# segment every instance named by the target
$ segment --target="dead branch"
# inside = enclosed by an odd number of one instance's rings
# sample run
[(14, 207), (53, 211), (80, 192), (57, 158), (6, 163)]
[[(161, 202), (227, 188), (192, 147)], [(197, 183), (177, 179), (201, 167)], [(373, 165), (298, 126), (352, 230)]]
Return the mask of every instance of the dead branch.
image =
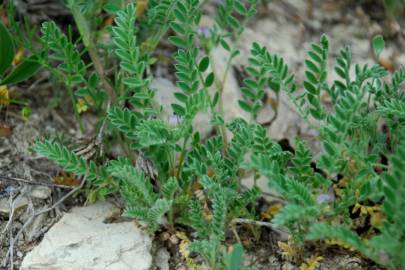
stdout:
[[(46, 213), (53, 210), (66, 200), (68, 198), (82, 188), (85, 182), (85, 179), (83, 179), (80, 185), (76, 187), (70, 191), (49, 208), (44, 209), (40, 210), (37, 212), (33, 213), (23, 225), (17, 233), (15, 237), (11, 237), (10, 242), (11, 243), (17, 241), (22, 233), (27, 227), (33, 221), (35, 217)], [(13, 246), (10, 246), (6, 255), (3, 261), (3, 267), (5, 267), (10, 258), (11, 259), (13, 252)]]
[(270, 222), (258, 221), (247, 219), (240, 218), (236, 218), (231, 221), (231, 224), (248, 224), (257, 226), (270, 228), (271, 230), (276, 232), (284, 236), (288, 235), (288, 232), (279, 228), (276, 227), (276, 225)]
[(54, 184), (55, 183), (49, 183), (38, 181), (33, 181), (21, 178), (5, 176), (6, 175), (0, 175), (0, 179), (2, 179), (8, 181), (19, 182), (31, 185), (41, 185), (50, 187), (54, 187), (68, 189), (72, 189), (75, 187), (70, 186)]

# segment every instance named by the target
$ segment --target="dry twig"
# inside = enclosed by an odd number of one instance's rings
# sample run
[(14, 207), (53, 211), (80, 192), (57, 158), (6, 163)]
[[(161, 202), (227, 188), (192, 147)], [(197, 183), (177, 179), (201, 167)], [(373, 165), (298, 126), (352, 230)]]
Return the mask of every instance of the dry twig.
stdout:
[[(68, 198), (76, 192), (82, 188), (85, 182), (85, 179), (83, 179), (80, 185), (71, 190), (54, 204), (50, 207), (45, 209), (40, 210), (37, 212), (33, 213), (23, 225), (14, 238), (11, 235), (10, 243), (14, 243), (20, 237), (23, 232), (27, 227), (33, 221), (35, 217), (46, 213), (53, 210), (66, 200)], [(7, 263), (7, 261), (12, 260), (13, 250), (13, 246), (10, 246), (6, 255), (3, 261), (3, 267), (5, 267)]]
[(258, 221), (247, 219), (240, 218), (236, 218), (232, 220), (231, 224), (248, 224), (257, 226), (270, 228), (272, 230), (280, 234), (281, 235), (287, 235), (288, 233), (287, 231), (277, 228), (276, 229), (276, 225), (270, 222)]
[[(12, 250), (14, 245), (14, 242), (12, 236), (13, 223), (14, 213), (15, 211), (13, 198), (15, 194), (12, 192), (10, 192), (9, 195), (9, 208), (10, 210), (9, 215), (9, 219), (6, 225), (2, 231), (0, 237), (0, 242), (2, 241), (3, 235), (5, 235), (8, 229), (9, 233), (10, 231), (9, 236), (10, 240), (9, 241), (9, 245)], [(12, 270), (13, 268), (13, 250), (10, 253), (10, 269)]]
[(67, 189), (72, 189), (75, 187), (70, 186), (54, 184), (55, 183), (49, 183), (37, 181), (33, 181), (21, 178), (5, 176), (6, 175), (0, 175), (0, 179), (2, 179), (7, 181), (20, 182), (25, 184), (34, 185), (41, 185), (51, 187), (55, 187)]

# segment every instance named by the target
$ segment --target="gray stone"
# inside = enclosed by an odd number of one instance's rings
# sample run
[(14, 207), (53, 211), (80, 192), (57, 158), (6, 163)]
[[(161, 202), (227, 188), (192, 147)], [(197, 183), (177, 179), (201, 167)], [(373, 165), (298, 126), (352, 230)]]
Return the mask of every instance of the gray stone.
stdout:
[(61, 220), (50, 229), (40, 244), (27, 254), (22, 263), (21, 270), (45, 269), (62, 270), (76, 270), (80, 269), (87, 270), (105, 269), (120, 270), (146, 270), (150, 268), (152, 263), (152, 258), (150, 253), (151, 245), (151, 239), (132, 222), (113, 223), (109, 224), (103, 223), (104, 219), (112, 215), (117, 210), (114, 206), (105, 202), (101, 202), (85, 207), (73, 208), (71, 212), (64, 215)]
[[(21, 195), (19, 195), (13, 202), (14, 211), (18, 211), (20, 209), (24, 207), (28, 204), (28, 201), (26, 197)], [(0, 199), (0, 214), (8, 215), (10, 211), (9, 197), (4, 197)]]
[(158, 270), (170, 270), (169, 262), (170, 256), (170, 255), (166, 248), (160, 248), (157, 252), (155, 259), (155, 264)]
[(31, 191), (31, 195), (33, 198), (40, 199), (44, 200), (50, 197), (51, 195), (51, 189), (49, 187), (43, 186), (35, 186)]

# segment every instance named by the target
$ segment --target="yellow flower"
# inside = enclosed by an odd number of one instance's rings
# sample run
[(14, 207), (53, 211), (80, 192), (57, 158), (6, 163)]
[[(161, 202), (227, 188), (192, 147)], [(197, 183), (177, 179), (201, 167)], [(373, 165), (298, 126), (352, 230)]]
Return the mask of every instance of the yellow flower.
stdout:
[(283, 206), (281, 203), (276, 203), (268, 207), (268, 209), (264, 212), (261, 213), (261, 217), (264, 219), (268, 219), (268, 220), (272, 218)]
[(149, 0), (140, 0), (138, 1), (137, 2), (137, 7), (136, 14), (138, 18), (141, 18), (143, 15), (148, 5)]
[(79, 99), (77, 103), (76, 104), (77, 111), (80, 113), (85, 112), (89, 109), (88, 108), (86, 101), (83, 99)]
[(9, 93), (7, 86), (3, 85), (4, 86), (0, 86), (0, 105), (2, 105), (6, 106), (10, 104)]
[(24, 48), (18, 48), (13, 60), (12, 63), (14, 66), (18, 65), (21, 61), (23, 57), (24, 53)]
[(190, 252), (188, 249), (188, 247), (190, 243), (190, 241), (186, 234), (183, 232), (178, 231), (174, 234), (181, 240), (179, 247), (179, 251), (182, 256), (187, 259), (189, 257), (190, 253)]

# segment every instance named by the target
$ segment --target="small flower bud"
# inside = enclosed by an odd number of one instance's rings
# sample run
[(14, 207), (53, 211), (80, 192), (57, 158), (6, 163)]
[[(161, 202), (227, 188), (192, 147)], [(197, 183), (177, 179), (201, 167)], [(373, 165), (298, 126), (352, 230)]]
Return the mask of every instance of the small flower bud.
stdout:
[(329, 194), (323, 193), (319, 195), (318, 194), (317, 201), (320, 204), (325, 203), (331, 200), (331, 196)]
[(171, 115), (168, 117), (168, 121), (169, 125), (173, 126), (177, 126), (177, 125), (181, 124), (181, 123), (183, 120), (181, 116), (177, 115)]
[(210, 30), (208, 26), (206, 25), (201, 25), (200, 27), (199, 25), (198, 31), (199, 35), (200, 35), (205, 38), (209, 38), (210, 36)]

